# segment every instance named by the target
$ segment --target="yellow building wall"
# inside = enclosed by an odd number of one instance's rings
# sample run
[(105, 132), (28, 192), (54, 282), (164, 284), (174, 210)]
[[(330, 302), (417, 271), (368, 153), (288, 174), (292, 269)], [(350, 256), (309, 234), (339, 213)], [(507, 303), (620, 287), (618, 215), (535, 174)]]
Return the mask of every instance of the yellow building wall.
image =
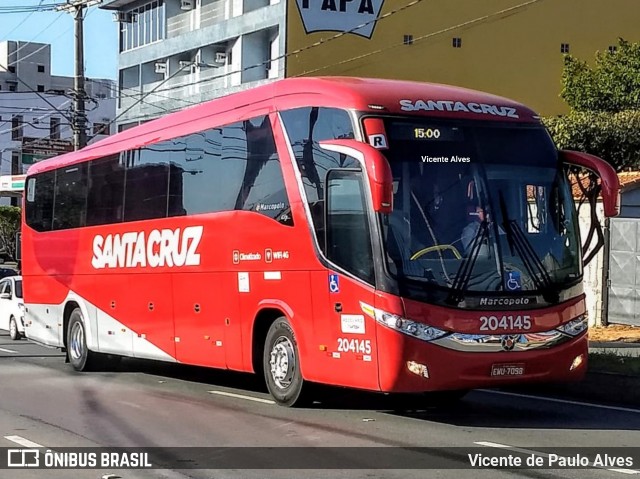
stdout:
[[(457, 85), (493, 93), (522, 102), (545, 116), (567, 113), (568, 108), (560, 97), (563, 60), (561, 44), (568, 43), (571, 55), (593, 63), (595, 51), (605, 51), (621, 37), (632, 42), (640, 41), (640, 0), (540, 0), (529, 2), (522, 0), (417, 0), (413, 6), (402, 9), (410, 0), (383, 0), (381, 15), (401, 9), (377, 21), (371, 39), (351, 34), (338, 35), (334, 30), (306, 34), (296, 0), (288, 0), (286, 77), (331, 75), (375, 77), (425, 81)], [(462, 38), (462, 48), (452, 48), (453, 37)], [(413, 45), (403, 45), (405, 35), (413, 35)], [(362, 0), (352, 0), (344, 4), (352, 9)], [(333, 0), (297, 0), (322, 4)], [(335, 5), (339, 10), (340, 0), (335, 0)], [(527, 2), (525, 7), (513, 8)]]

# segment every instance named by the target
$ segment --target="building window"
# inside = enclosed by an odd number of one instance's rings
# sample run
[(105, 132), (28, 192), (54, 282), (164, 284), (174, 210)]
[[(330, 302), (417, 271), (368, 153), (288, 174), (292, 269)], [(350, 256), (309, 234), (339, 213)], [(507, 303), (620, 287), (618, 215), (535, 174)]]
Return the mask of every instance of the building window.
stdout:
[(9, 83), (8, 88), (10, 92), (15, 92), (16, 90), (16, 84), (10, 84)]
[(561, 53), (566, 54), (568, 54), (570, 50), (569, 45), (568, 43), (562, 43), (561, 46)]
[(14, 151), (12, 152), (11, 173), (12, 175), (21, 174), (21, 154), (18, 152)]
[(454, 37), (452, 40), (452, 44), (453, 48), (461, 48), (462, 44), (462, 39), (459, 37)]
[(609, 53), (611, 53), (612, 54), (617, 52), (617, 46), (613, 45), (611, 46), (609, 46), (608, 49)]
[(154, 0), (134, 9), (124, 12), (119, 15), (120, 21), (120, 52), (130, 50), (145, 45), (156, 42), (165, 38), (165, 12), (164, 0)]
[(404, 42), (403, 40), (404, 45), (412, 45), (413, 43), (413, 35), (404, 35)]
[(23, 136), (23, 115), (12, 115), (12, 123), (11, 136), (12, 140), (21, 140)]
[(15, 65), (11, 65), (9, 66), (8, 67), (8, 71), (11, 73), (16, 73), (16, 69)]
[(45, 90), (45, 86), (43, 85), (37, 85), (37, 91), (40, 92), (44, 92)]
[(37, 65), (37, 69), (38, 73), (44, 73), (45, 71), (45, 66), (43, 65)]
[(56, 117), (51, 117), (50, 120), (50, 133), (49, 135), (51, 139), (60, 139), (60, 118)]

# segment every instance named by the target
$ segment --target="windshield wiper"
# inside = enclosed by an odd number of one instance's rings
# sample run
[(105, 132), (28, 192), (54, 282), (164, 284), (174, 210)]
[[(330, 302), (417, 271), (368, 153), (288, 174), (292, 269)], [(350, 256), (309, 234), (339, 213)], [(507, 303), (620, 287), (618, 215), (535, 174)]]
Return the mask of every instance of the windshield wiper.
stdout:
[(503, 194), (501, 190), (499, 193), (499, 202), (503, 220), (503, 224), (511, 252), (514, 253), (514, 248), (522, 260), (524, 265), (538, 290), (542, 293), (544, 299), (548, 302), (556, 303), (559, 299), (559, 293), (554, 286), (550, 276), (539, 257), (524, 234), (518, 223), (514, 220), (509, 219)]
[(457, 305), (464, 300), (464, 296), (463, 292), (466, 291), (475, 263), (479, 255), (484, 240), (488, 238), (488, 224), (486, 220), (481, 222), (477, 233), (472, 242), (468, 255), (464, 258), (460, 267), (457, 272), (451, 287), (451, 291), (446, 300), (447, 304)]

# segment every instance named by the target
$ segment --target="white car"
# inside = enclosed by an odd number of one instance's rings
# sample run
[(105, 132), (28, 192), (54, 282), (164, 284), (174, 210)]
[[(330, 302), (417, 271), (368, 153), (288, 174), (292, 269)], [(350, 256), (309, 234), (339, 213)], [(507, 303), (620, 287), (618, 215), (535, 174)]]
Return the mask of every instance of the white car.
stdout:
[(9, 276), (0, 280), (0, 329), (9, 330), (11, 340), (17, 340), (24, 336), (24, 308), (22, 284), (22, 276)]

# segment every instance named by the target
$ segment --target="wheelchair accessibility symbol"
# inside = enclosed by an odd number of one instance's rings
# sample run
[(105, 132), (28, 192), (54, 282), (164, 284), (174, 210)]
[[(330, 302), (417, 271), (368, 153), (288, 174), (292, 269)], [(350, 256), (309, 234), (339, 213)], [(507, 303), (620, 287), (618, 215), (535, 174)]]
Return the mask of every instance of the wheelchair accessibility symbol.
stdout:
[(508, 273), (508, 277), (505, 282), (506, 284), (506, 289), (510, 291), (517, 291), (521, 290), (521, 277), (520, 272), (514, 271), (510, 271), (506, 273)]
[(332, 293), (338, 293), (339, 291), (339, 281), (338, 274), (329, 274), (329, 291)]

